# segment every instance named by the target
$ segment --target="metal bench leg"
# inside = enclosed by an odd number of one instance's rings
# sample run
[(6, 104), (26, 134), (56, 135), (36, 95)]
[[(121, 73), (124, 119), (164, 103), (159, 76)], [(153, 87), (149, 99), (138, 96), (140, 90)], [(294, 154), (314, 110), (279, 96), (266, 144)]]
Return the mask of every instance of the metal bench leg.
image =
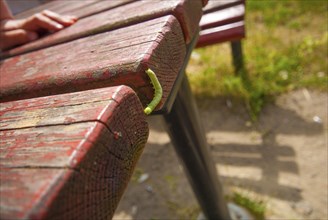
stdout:
[(233, 64), (235, 68), (235, 73), (238, 74), (244, 69), (243, 55), (242, 48), (242, 44), (240, 40), (236, 41), (232, 41), (231, 43), (231, 47), (233, 62)]
[(218, 178), (214, 164), (210, 156), (209, 150), (199, 117), (194, 98), (191, 92), (188, 80), (185, 75), (184, 78), (170, 113), (164, 116), (168, 132), (170, 136), (176, 151), (184, 167), (190, 182), (203, 211), (208, 220), (229, 220), (230, 218), (226, 203), (224, 199), (221, 185)]

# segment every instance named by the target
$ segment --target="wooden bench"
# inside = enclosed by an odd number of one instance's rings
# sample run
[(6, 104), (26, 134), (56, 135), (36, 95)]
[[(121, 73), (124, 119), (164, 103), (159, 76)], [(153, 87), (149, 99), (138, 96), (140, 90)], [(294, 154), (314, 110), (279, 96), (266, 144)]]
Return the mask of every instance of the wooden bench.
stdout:
[[(144, 146), (148, 132), (142, 110), (154, 97), (154, 89), (145, 71), (149, 68), (154, 71), (163, 88), (163, 96), (154, 113), (162, 114), (174, 146), (182, 161), (204, 213), (210, 219), (229, 219), (229, 215), (221, 190), (214, 166), (211, 162), (204, 134), (184, 70), (196, 41), (203, 7), (207, 1), (195, 0), (155, 1), (104, 1), (94, 0), (77, 2), (63, 1), (51, 2), (39, 8), (24, 12), (25, 17), (45, 8), (61, 13), (71, 13), (79, 11), (80, 20), (73, 26), (25, 45), (3, 52), (1, 56), (0, 77), (1, 121), (1, 134), (4, 138), (1, 142), (0, 211), (0, 218), (24, 219), (28, 218), (49, 219), (106, 219), (112, 216), (136, 162)], [(12, 185), (16, 180), (18, 185)]]
[(204, 15), (202, 17), (200, 24), (201, 31), (200, 32), (200, 36), (196, 46), (198, 48), (219, 43), (227, 42), (231, 42), (232, 55), (236, 73), (243, 69), (243, 61), (241, 39), (245, 38), (245, 0), (227, 0), (223, 1), (209, 1), (209, 3), (203, 10)]

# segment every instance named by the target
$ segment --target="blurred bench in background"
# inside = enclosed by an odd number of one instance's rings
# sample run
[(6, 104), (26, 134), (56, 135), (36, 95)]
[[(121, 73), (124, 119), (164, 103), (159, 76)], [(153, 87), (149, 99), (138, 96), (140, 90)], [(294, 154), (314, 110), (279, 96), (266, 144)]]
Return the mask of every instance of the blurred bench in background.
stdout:
[(243, 59), (242, 50), (241, 39), (245, 38), (245, 0), (228, 0), (226, 1), (210, 1), (205, 8), (204, 6), (203, 13), (204, 13), (200, 22), (200, 26), (201, 30), (199, 39), (197, 43), (196, 48), (202, 47), (219, 43), (227, 42), (231, 42), (231, 46), (233, 59), (233, 63), (235, 68), (236, 73), (243, 69)]

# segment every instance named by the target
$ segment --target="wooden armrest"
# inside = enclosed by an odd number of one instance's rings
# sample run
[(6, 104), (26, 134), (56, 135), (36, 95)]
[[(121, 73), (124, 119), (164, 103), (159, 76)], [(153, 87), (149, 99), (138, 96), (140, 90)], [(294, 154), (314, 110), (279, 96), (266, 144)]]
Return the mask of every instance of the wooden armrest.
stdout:
[(145, 120), (142, 107), (137, 96), (130, 88), (124, 86), (114, 87), (80, 92), (11, 102), (1, 103), (0, 116), (0, 169), (0, 192), (1, 196), (0, 205), (0, 219), (110, 219), (127, 184), (148, 137), (148, 126)]

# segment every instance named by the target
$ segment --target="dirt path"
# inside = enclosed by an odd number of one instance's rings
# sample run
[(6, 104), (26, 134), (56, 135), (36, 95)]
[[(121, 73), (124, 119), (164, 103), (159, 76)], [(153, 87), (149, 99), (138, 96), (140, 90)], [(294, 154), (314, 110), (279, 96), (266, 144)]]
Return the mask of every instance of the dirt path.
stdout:
[[(327, 94), (300, 90), (282, 96), (278, 98), (275, 105), (271, 104), (265, 107), (257, 125), (249, 123), (245, 108), (241, 105), (222, 99), (199, 102), (201, 117), (203, 121), (214, 160), (227, 194), (234, 192), (239, 192), (253, 199), (266, 201), (267, 206), (266, 219), (327, 219), (327, 186), (327, 126)], [(199, 212), (199, 208), (176, 156), (170, 141), (157, 117), (150, 117), (151, 133), (148, 143), (132, 180), (121, 202), (114, 219), (195, 219)]]

